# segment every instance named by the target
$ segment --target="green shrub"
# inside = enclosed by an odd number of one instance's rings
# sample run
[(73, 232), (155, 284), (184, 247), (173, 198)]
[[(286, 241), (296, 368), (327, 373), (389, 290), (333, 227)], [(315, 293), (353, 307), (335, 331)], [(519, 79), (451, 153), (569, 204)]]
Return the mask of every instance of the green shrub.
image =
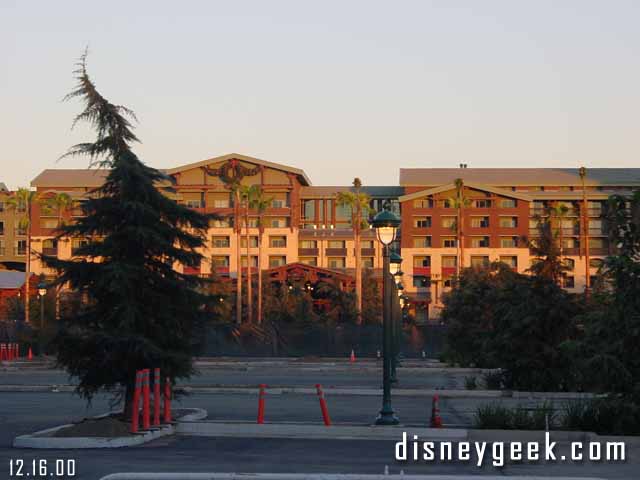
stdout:
[(497, 371), (488, 372), (483, 375), (484, 382), (488, 390), (499, 390), (502, 388), (503, 380), (503, 373), (499, 370)]
[(629, 401), (618, 398), (606, 398), (588, 399), (575, 402), (570, 402), (565, 405), (561, 425), (563, 429), (568, 430), (587, 431), (599, 434), (628, 435), (640, 435), (640, 407)]
[(488, 404), (486, 405), (481, 405), (477, 410), (475, 415), (474, 424), (475, 428), (484, 429), (513, 429), (513, 413), (510, 409), (499, 404)]
[(475, 376), (471, 376), (469, 377), (465, 377), (464, 381), (466, 390), (473, 390), (477, 389), (478, 385), (477, 384), (477, 380)]
[(482, 405), (477, 409), (474, 420), (474, 424), (475, 428), (483, 429), (524, 430), (546, 430), (548, 421), (548, 429), (554, 429), (557, 425), (557, 416), (552, 403), (545, 402), (540, 405), (532, 408), (527, 408), (519, 406), (511, 408), (495, 403)]

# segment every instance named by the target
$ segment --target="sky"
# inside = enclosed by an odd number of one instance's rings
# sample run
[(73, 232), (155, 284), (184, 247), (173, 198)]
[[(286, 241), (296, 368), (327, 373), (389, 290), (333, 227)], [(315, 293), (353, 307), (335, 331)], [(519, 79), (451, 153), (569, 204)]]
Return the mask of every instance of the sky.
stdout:
[(636, 0), (525, 0), (317, 1), (119, 1), (54, 1), (0, 0), (0, 181), (12, 188), (26, 185), (44, 168), (87, 168), (86, 158), (58, 159), (70, 146), (94, 135), (84, 126), (71, 130), (72, 118), (82, 109), (79, 101), (63, 102), (62, 98), (74, 87), (73, 64), (88, 45), (88, 70), (101, 93), (113, 103), (129, 106), (138, 116), (136, 132), (142, 143), (134, 147), (141, 160), (154, 167), (172, 167), (234, 152), (304, 169), (315, 185), (349, 184), (356, 175), (367, 185), (397, 184), (400, 167), (516, 167), (625, 167), (638, 166), (640, 106), (640, 3)]

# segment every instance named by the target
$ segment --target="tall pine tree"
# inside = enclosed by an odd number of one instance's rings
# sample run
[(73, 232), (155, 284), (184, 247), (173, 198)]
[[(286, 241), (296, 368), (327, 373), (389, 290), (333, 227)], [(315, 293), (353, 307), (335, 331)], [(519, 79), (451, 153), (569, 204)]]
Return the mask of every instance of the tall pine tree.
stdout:
[[(60, 227), (59, 237), (85, 238), (89, 241), (77, 250), (75, 259), (66, 260), (43, 256), (44, 263), (60, 272), (56, 284), (67, 285), (84, 296), (83, 308), (62, 319), (63, 328), (57, 336), (58, 364), (80, 380), (76, 391), (89, 401), (98, 391), (124, 392), (125, 412), (129, 413), (137, 369), (159, 367), (174, 383), (177, 378), (189, 377), (193, 371), (194, 338), (200, 333), (205, 321), (205, 306), (210, 299), (204, 292), (202, 278), (176, 272), (173, 265), (198, 266), (203, 258), (197, 250), (204, 245), (210, 217), (188, 209), (169, 197), (172, 181), (167, 176), (141, 162), (130, 146), (136, 141), (129, 118), (136, 118), (128, 108), (112, 104), (99, 93), (86, 72), (86, 53), (81, 58), (75, 73), (79, 85), (65, 98), (82, 100), (86, 106), (73, 123), (87, 121), (98, 133), (94, 142), (74, 145), (65, 156), (88, 155), (91, 165), (109, 169), (105, 183), (90, 194), (82, 205), (85, 215), (74, 223)], [(124, 393), (116, 393), (117, 400)]]

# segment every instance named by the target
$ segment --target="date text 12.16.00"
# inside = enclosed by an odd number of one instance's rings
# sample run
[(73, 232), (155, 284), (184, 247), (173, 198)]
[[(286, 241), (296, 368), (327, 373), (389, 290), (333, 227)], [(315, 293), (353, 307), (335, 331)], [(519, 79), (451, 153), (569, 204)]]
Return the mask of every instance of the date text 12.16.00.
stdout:
[(76, 477), (76, 463), (74, 459), (38, 459), (26, 460), (17, 458), (9, 460), (9, 478), (31, 478), (35, 479), (42, 478), (56, 478), (63, 479)]

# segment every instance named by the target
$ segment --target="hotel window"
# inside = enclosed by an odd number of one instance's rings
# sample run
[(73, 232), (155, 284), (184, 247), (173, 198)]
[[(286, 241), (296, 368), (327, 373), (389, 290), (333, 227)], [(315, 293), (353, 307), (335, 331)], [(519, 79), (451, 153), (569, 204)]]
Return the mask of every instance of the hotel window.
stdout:
[(602, 259), (594, 258), (595, 259), (590, 259), (590, 268), (594, 268), (598, 269), (602, 267), (604, 265), (604, 261)]
[(431, 257), (429, 256), (414, 256), (413, 259), (413, 266), (421, 268), (422, 267), (430, 267), (431, 265)]
[(26, 240), (19, 240), (15, 242), (15, 255), (20, 256), (25, 256), (26, 254), (27, 248), (27, 244)]
[(4, 222), (0, 221), (0, 235), (4, 235)]
[(343, 205), (337, 204), (336, 207), (336, 228), (351, 228), (351, 207), (347, 205)]
[(18, 236), (26, 236), (27, 232), (27, 227), (25, 226), (16, 226), (15, 229), (15, 235)]
[(417, 288), (429, 288), (430, 286), (430, 277), (428, 276), (413, 276), (413, 286)]
[(446, 209), (453, 208), (452, 202), (450, 200), (446, 199), (442, 201), (441, 202), (441, 207)]
[(442, 256), (442, 267), (445, 268), (455, 268), (457, 264), (457, 257), (455, 256)]
[(46, 229), (54, 229), (58, 228), (58, 219), (47, 218), (45, 219), (41, 219), (40, 224), (41, 228)]
[(89, 241), (87, 239), (81, 238), (73, 238), (72, 241), (71, 251), (72, 255), (76, 255), (79, 249), (87, 245), (88, 245)]
[(475, 200), (474, 203), (475, 208), (491, 208), (491, 200), (487, 199), (477, 199), (479, 200)]
[(446, 216), (441, 218), (441, 226), (444, 228), (455, 228), (456, 222), (456, 217), (452, 216)]
[(517, 260), (517, 256), (500, 256), (499, 258), (500, 262), (501, 262), (507, 265), (511, 268), (513, 269), (517, 269), (517, 264), (518, 264)]
[(506, 217), (502, 216), (499, 220), (499, 226), (503, 228), (516, 228), (518, 224), (518, 218), (516, 217)]
[(213, 236), (212, 239), (212, 244), (214, 248), (229, 248), (230, 246), (230, 237), (228, 236)]
[(340, 269), (345, 268), (345, 258), (343, 257), (330, 257), (329, 256), (328, 261), (329, 268), (334, 269)]
[[(251, 267), (257, 267), (258, 265), (258, 257), (256, 256), (251, 255), (250, 257), (251, 261)], [(244, 255), (241, 258), (241, 266), (245, 268), (247, 267), (247, 257), (248, 256)]]
[(0, 256), (4, 256), (5, 254), (5, 244), (3, 239), (0, 239)]
[(317, 257), (300, 257), (299, 260), (300, 263), (307, 265), (313, 266), (317, 266)]
[(362, 257), (362, 267), (365, 268), (373, 268), (374, 266), (374, 261), (373, 257)]
[(302, 200), (301, 203), (302, 203), (301, 208), (303, 222), (313, 224), (315, 223), (315, 200)]
[(431, 199), (424, 198), (422, 199), (417, 199), (413, 201), (413, 207), (417, 209), (433, 208), (433, 200)]
[(273, 199), (271, 202), (271, 208), (285, 208), (286, 206), (286, 200), (282, 199)]
[(230, 208), (230, 193), (216, 192), (218, 193), (209, 193), (206, 198), (207, 198), (207, 203), (215, 208)]
[(500, 208), (516, 208), (517, 206), (517, 200), (515, 199), (501, 199), (500, 202)]
[(362, 249), (374, 249), (374, 241), (372, 240), (361, 240), (360, 244)]
[(218, 219), (220, 220), (215, 219), (210, 221), (210, 227), (213, 228), (229, 228), (232, 224), (232, 222), (228, 219)]
[(416, 248), (430, 248), (432, 244), (431, 240), (431, 236), (414, 236), (413, 239), (413, 247)]
[(575, 268), (575, 260), (570, 258), (564, 258), (563, 261), (564, 265), (570, 270), (574, 270)]
[(489, 246), (489, 237), (487, 236), (484, 236), (480, 237), (471, 237), (471, 247), (474, 248), (488, 248)]
[(603, 221), (599, 219), (589, 219), (589, 234), (592, 235), (599, 235), (605, 233)]
[(490, 264), (489, 257), (490, 256), (471, 256), (471, 266), (474, 267), (486, 267)]
[(269, 247), (272, 248), (286, 248), (287, 245), (286, 236), (270, 236), (269, 239)]
[[(258, 246), (258, 236), (250, 236), (249, 239), (249, 248), (257, 248)], [(241, 248), (247, 248), (247, 239), (244, 235), (241, 238)]]
[(4, 206), (4, 202), (0, 201), (0, 212), (3, 212), (5, 210)]
[(212, 255), (211, 260), (212, 267), (217, 268), (222, 268), (229, 267), (230, 261), (230, 257), (228, 256), (213, 256)]
[(317, 241), (315, 240), (300, 240), (299, 243), (299, 248), (302, 249), (316, 249), (317, 247)]
[(564, 287), (567, 288), (575, 288), (575, 280), (573, 276), (567, 276), (565, 277), (564, 278)]
[(185, 203), (188, 208), (201, 208), (204, 206), (201, 200), (197, 200), (191, 199), (190, 200), (186, 200)]
[(562, 243), (562, 247), (565, 248), (579, 248), (579, 242), (577, 239), (573, 238), (563, 238)]
[(270, 224), (272, 228), (286, 228), (287, 226), (287, 219), (285, 218), (272, 218)]
[(345, 241), (341, 240), (332, 240), (328, 241), (328, 248), (333, 249), (344, 249), (345, 247)]
[(284, 256), (269, 256), (269, 267), (272, 268), (282, 266), (286, 264), (286, 257)]
[(430, 228), (431, 226), (431, 217), (415, 217), (414, 220), (414, 227), (417, 228)]
[(471, 220), (471, 227), (476, 228), (488, 228), (489, 226), (489, 217), (483, 216), (485, 217), (472, 217)]
[(500, 248), (516, 248), (518, 245), (518, 237), (500, 237)]
[(442, 240), (442, 247), (445, 248), (455, 248), (457, 244), (457, 239), (454, 237), (443, 237)]
[(43, 247), (42, 249), (42, 253), (46, 255), (53, 255), (51, 256), (57, 255), (57, 240), (55, 239), (45, 239), (42, 243)]
[(213, 202), (213, 207), (216, 208), (229, 208), (230, 204), (229, 199), (214, 199)]
[(589, 249), (603, 249), (607, 248), (607, 244), (605, 239), (603, 238), (590, 238), (589, 241)]

